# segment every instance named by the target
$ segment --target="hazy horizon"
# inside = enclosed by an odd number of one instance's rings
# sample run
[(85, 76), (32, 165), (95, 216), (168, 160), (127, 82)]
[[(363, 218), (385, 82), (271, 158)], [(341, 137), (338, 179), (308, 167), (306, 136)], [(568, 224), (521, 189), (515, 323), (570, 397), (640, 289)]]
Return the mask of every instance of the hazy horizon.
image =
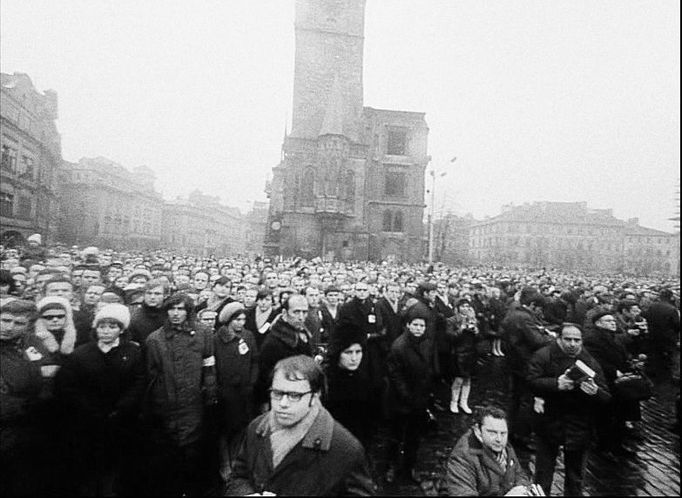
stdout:
[[(429, 153), (436, 172), (449, 171), (436, 186), (436, 212), (472, 213), (478, 219), (499, 214), (503, 204), (542, 201), (587, 202), (589, 208), (611, 208), (619, 219), (638, 217), (642, 225), (672, 232), (671, 217), (679, 211), (679, 159), (680, 67), (679, 2), (542, 0), (519, 1), (367, 0), (364, 55), (364, 106), (425, 112), (429, 130)], [(294, 0), (171, 1), (1, 0), (0, 51), (2, 73), (26, 72), (39, 92), (53, 88), (59, 95), (59, 127), (64, 160), (76, 162), (82, 157), (103, 156), (129, 169), (146, 164), (157, 175), (156, 188), (168, 200), (195, 190), (220, 197), (225, 204), (246, 210), (248, 201), (265, 201), (264, 186), (279, 158), (284, 131), (291, 114), (294, 58)]]

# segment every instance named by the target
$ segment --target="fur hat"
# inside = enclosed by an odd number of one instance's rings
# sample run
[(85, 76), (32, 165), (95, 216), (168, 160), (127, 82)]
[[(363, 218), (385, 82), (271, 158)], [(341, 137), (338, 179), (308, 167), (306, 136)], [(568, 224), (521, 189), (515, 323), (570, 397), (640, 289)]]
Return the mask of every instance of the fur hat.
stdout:
[(51, 309), (60, 309), (65, 311), (66, 315), (66, 321), (64, 327), (64, 335), (60, 345), (57, 341), (55, 337), (47, 328), (45, 320), (41, 319), (37, 320), (35, 326), (35, 336), (39, 338), (50, 352), (55, 352), (58, 350), (63, 354), (67, 355), (71, 353), (75, 347), (76, 335), (76, 331), (73, 319), (73, 315), (71, 306), (68, 300), (59, 296), (47, 296), (38, 301), (37, 306), (37, 310), (39, 314)]
[(128, 307), (122, 304), (114, 303), (103, 306), (96, 314), (93, 321), (93, 327), (97, 327), (98, 323), (103, 320), (108, 319), (114, 320), (121, 324), (123, 330), (127, 329), (130, 323), (130, 313)]
[(342, 352), (353, 344), (360, 344), (364, 351), (367, 341), (366, 333), (351, 324), (346, 323), (339, 326), (334, 329), (329, 341), (328, 350), (329, 357), (334, 358), (339, 356)]
[(218, 320), (220, 324), (225, 325), (229, 324), (229, 323), (234, 316), (236, 316), (237, 312), (244, 310), (243, 304), (239, 302), (231, 302), (224, 306), (219, 315)]
[(31, 235), (27, 238), (28, 243), (29, 242), (35, 242), (40, 245), (41, 243), (42, 245), (42, 238), (40, 234), (36, 233)]
[(604, 308), (602, 308), (592, 315), (591, 320), (592, 323), (594, 324), (600, 319), (605, 316), (610, 315), (614, 316), (614, 312)]

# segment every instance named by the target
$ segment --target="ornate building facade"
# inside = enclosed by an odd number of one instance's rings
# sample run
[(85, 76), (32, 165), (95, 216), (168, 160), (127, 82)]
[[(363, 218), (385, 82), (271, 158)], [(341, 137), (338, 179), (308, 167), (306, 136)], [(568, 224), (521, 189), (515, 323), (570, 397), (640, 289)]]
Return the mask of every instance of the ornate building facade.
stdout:
[(29, 77), (24, 73), (4, 74), (0, 76), (0, 143), (2, 151), (0, 167), (0, 230), (3, 243), (23, 243), (25, 238), (32, 233), (41, 233), (44, 243), (54, 240), (56, 204), (55, 179), (61, 164), (61, 138), (54, 123), (58, 116), (57, 93), (48, 89), (42, 94), (37, 91)]
[(577, 269), (625, 272), (644, 275), (656, 272), (675, 274), (679, 272), (679, 236), (672, 234), (639, 226), (637, 218), (625, 221), (615, 218), (610, 209), (588, 209), (586, 202), (537, 202), (520, 206), (505, 206), (501, 214), (472, 224), (469, 231), (469, 260), (473, 263), (539, 267), (543, 266), (564, 268), (570, 270)]
[(160, 194), (154, 190), (155, 175), (151, 169), (145, 166), (136, 167), (131, 171), (108, 159), (101, 157), (80, 159), (78, 163), (64, 162), (60, 188), (59, 241), (71, 244), (97, 245), (102, 247), (150, 249), (158, 247), (161, 240), (161, 218), (163, 202)]
[(423, 258), (424, 171), (430, 159), (427, 153), (428, 128), (423, 113), (385, 110), (363, 107), (363, 55), (365, 0), (334, 1), (297, 0), (295, 28), (296, 43), (292, 130), (285, 135), (280, 163), (273, 169), (273, 180), (265, 187), (271, 201), (264, 247), (266, 255), (320, 256), (339, 259), (387, 259), (413, 261)]

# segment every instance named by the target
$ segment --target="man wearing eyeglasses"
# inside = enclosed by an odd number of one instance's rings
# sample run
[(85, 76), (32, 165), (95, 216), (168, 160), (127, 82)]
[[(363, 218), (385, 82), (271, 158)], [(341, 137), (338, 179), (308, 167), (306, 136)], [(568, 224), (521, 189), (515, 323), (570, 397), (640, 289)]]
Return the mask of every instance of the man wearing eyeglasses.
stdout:
[(247, 429), (246, 437), (234, 464), (233, 471), (226, 485), (226, 496), (244, 495), (259, 496), (287, 495), (336, 496), (345, 495), (366, 496), (375, 494), (375, 487), (369, 475), (364, 449), (357, 439), (334, 419), (320, 402), (325, 377), (318, 364), (310, 356), (298, 355), (281, 360), (275, 366), (269, 392), (271, 409), (251, 422)]
[(293, 294), (281, 303), (282, 305), (280, 318), (273, 322), (269, 332), (262, 343), (259, 360), (259, 378), (254, 389), (257, 402), (263, 404), (268, 402), (267, 390), (271, 373), (278, 361), (291, 356), (301, 355), (312, 356), (311, 335), (304, 325), (309, 309), (307, 298), (299, 294)]

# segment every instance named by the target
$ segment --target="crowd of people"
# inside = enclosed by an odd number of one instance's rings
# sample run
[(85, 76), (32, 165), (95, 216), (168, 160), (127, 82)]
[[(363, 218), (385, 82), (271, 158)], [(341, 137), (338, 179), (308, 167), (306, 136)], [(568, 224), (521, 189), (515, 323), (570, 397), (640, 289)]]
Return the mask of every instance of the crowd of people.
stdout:
[[(422, 437), (436, 411), (471, 419), (471, 429), (458, 440), (441, 474), (442, 493), (453, 495), (542, 495), (551, 491), (558, 451), (563, 447), (566, 495), (581, 494), (586, 460), (595, 451), (614, 461), (631, 457), (628, 440), (641, 424), (640, 401), (650, 395), (651, 384), (669, 383), (679, 369), (679, 279), (567, 272), (554, 269), (454, 268), (439, 264), (346, 263), (299, 259), (196, 256), (165, 250), (142, 252), (44, 246), (36, 233), (24, 248), (2, 248), (0, 278), (0, 458), (3, 471), (0, 494), (177, 495), (216, 493), (231, 495), (370, 495), (380, 492), (384, 483), (420, 481), (417, 460)], [(482, 350), (505, 361), (509, 369), (511, 402), (472, 407), (469, 396), (477, 389), (476, 370)], [(367, 451), (380, 432), (390, 434), (385, 457), (388, 464), (378, 475)], [(519, 463), (515, 449), (536, 453), (533, 476)]]

